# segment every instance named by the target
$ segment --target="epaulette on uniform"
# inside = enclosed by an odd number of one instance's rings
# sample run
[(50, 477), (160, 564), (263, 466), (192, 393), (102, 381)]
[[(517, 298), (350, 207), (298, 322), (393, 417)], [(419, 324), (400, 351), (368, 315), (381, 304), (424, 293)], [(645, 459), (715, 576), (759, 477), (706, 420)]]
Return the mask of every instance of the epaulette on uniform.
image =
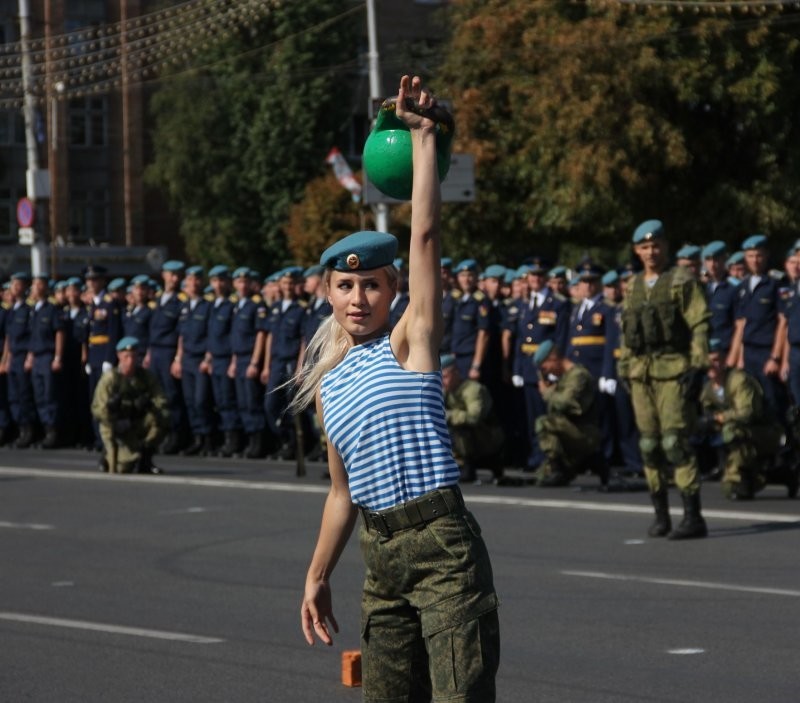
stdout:
[(486, 295), (481, 291), (480, 290), (476, 290), (473, 294), (473, 296), (476, 301), (481, 302), (486, 299)]
[(27, 297), (25, 301), (25, 305), (29, 305), (27, 306), (32, 307), (34, 306), (36, 301), (31, 297)]
[(298, 299), (298, 301), (297, 301), (299, 306), (304, 309), (308, 308), (308, 302), (302, 299)]
[(251, 298), (252, 302), (257, 303), (257, 304), (262, 302), (263, 300), (260, 294), (255, 294), (251, 296)]
[(209, 303), (214, 302), (215, 298), (214, 294), (212, 293), (206, 293), (208, 294), (204, 294), (203, 299)]
[(451, 292), (451, 296), (456, 300), (460, 298), (463, 294), (461, 290), (459, 289), (453, 289)]
[(113, 298), (111, 294), (107, 293), (103, 296), (103, 301), (106, 302), (112, 302), (113, 300)]
[(231, 294), (228, 296), (228, 300), (232, 303), (238, 303), (239, 299), (237, 295), (235, 294)]
[(5, 301), (4, 301), (1, 303), (0, 304), (4, 309), (9, 310), (11, 309), (11, 305)]
[(178, 298), (181, 302), (188, 302), (189, 299), (187, 295), (182, 291), (180, 291), (177, 296)]
[(152, 309), (150, 310), (154, 310), (157, 308), (157, 304), (156, 302), (151, 300), (147, 304), (148, 308)]
[(54, 304), (56, 303), (55, 297), (51, 295), (49, 295), (47, 300), (49, 303)]
[(567, 298), (563, 295), (557, 292), (552, 292), (552, 297), (556, 300), (560, 302), (566, 302)]

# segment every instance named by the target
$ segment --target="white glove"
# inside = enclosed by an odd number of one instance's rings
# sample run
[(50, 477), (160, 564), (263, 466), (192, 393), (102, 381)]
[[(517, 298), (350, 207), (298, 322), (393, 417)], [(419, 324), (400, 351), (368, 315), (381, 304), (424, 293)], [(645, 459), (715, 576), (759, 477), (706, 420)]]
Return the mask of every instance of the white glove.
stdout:
[(617, 380), (612, 378), (613, 379), (605, 379), (605, 390), (604, 392), (611, 396), (615, 395), (617, 387)]
[(102, 363), (102, 373), (104, 374), (108, 372), (113, 370), (113, 366), (110, 362), (106, 361)]
[(519, 375), (512, 375), (511, 381), (513, 386), (516, 388), (522, 388), (524, 385), (524, 378)]
[(547, 379), (548, 383), (555, 383), (559, 380), (557, 376), (553, 374), (548, 374)]
[(86, 363), (84, 369), (85, 372), (87, 376), (90, 375), (91, 375), (91, 365), (88, 363)]
[(602, 393), (606, 393), (606, 378), (604, 377), (600, 377), (598, 381), (598, 390)]

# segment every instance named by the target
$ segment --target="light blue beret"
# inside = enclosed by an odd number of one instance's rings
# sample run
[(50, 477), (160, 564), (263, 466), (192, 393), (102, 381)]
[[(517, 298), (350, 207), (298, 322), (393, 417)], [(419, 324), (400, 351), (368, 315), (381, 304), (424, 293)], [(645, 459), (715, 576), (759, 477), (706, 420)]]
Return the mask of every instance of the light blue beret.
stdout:
[(325, 270), (323, 266), (319, 265), (314, 265), (309, 267), (303, 272), (303, 276), (306, 278), (313, 276), (322, 276)]
[(10, 276), (11, 280), (20, 280), (26, 282), (31, 282), (31, 273), (23, 271), (17, 271)]
[(32, 278), (34, 280), (44, 280), (45, 282), (49, 282), (49, 274), (45, 272), (41, 272), (41, 273), (33, 275)]
[(123, 288), (127, 285), (126, 279), (120, 277), (114, 279), (110, 281), (107, 287), (108, 291), (115, 292)]
[(404, 262), (402, 258), (398, 257), (393, 260), (393, 265), (398, 271), (402, 271), (404, 267)]
[(701, 253), (701, 249), (699, 246), (692, 244), (686, 244), (676, 252), (676, 258), (683, 259), (692, 259), (699, 258)]
[(527, 264), (523, 264), (517, 269), (516, 274), (516, 278), (525, 278), (530, 271), (531, 271), (531, 267)]
[(726, 267), (730, 267), (732, 265), (744, 262), (744, 251), (737, 251), (732, 254), (726, 261)]
[(177, 260), (168, 260), (162, 266), (160, 270), (175, 273), (179, 273), (183, 271), (186, 265), (181, 261)]
[(360, 231), (349, 235), (338, 241), (326, 249), (320, 258), (320, 265), (342, 272), (376, 269), (385, 266), (391, 265), (397, 253), (398, 241), (393, 235), (387, 233), (371, 231)]
[(64, 290), (67, 286), (68, 284), (66, 280), (61, 280), (56, 282), (53, 287), (55, 291), (59, 291)]
[(139, 345), (139, 341), (138, 338), (131, 336), (125, 336), (117, 343), (116, 347), (116, 351), (130, 351), (138, 349)]
[(288, 266), (281, 271), (281, 276), (289, 276), (296, 279), (304, 277), (303, 276), (304, 271), (302, 266)]
[(82, 279), (76, 276), (73, 276), (68, 278), (65, 282), (67, 286), (77, 286), (79, 287), (83, 285)]
[(241, 278), (248, 278), (251, 274), (251, 270), (247, 267), (243, 266), (235, 269), (232, 276), (234, 279)]
[(249, 277), (254, 280), (259, 280), (261, 279), (260, 272), (254, 269), (249, 269)]
[(720, 240), (715, 240), (705, 245), (705, 246), (702, 250), (702, 257), (703, 259), (715, 257), (726, 253), (727, 249), (726, 243)]
[(197, 265), (186, 268), (185, 272), (187, 276), (189, 275), (201, 277), (204, 275), (204, 270), (202, 266)]
[(517, 277), (517, 269), (511, 269), (506, 269), (503, 281), (506, 284), (511, 284)]
[(455, 355), (448, 353), (440, 355), (440, 363), (441, 369), (444, 369), (454, 365), (456, 360)]
[(551, 353), (555, 347), (554, 342), (548, 339), (540, 343), (533, 357), (533, 364), (538, 367)]
[(603, 286), (611, 286), (616, 284), (619, 280), (619, 275), (617, 271), (612, 269), (603, 275), (601, 281)]
[(262, 283), (273, 283), (279, 281), (283, 274), (283, 269), (275, 272), (265, 277)]
[(216, 265), (210, 269), (209, 274), (209, 278), (216, 277), (227, 278), (230, 274), (229, 268), (224, 265)]
[(468, 271), (477, 272), (478, 268), (477, 260), (472, 259), (464, 259), (457, 264), (454, 269), (454, 273), (458, 273), (464, 271)]
[(453, 262), (451, 257), (442, 257), (441, 260), (440, 267), (443, 268), (449, 269), (453, 266)]
[(562, 278), (566, 279), (567, 275), (567, 270), (565, 266), (557, 266), (553, 268), (548, 272), (548, 278)]
[(747, 238), (743, 243), (741, 247), (743, 251), (766, 247), (767, 239), (766, 235), (760, 234), (754, 234)]
[(663, 223), (659, 220), (652, 219), (641, 223), (635, 230), (633, 234), (632, 241), (634, 244), (638, 244), (655, 239), (659, 239), (664, 237), (664, 230)]
[(504, 277), (506, 273), (506, 269), (503, 265), (494, 264), (487, 267), (483, 273), (483, 278), (496, 278), (500, 279)]

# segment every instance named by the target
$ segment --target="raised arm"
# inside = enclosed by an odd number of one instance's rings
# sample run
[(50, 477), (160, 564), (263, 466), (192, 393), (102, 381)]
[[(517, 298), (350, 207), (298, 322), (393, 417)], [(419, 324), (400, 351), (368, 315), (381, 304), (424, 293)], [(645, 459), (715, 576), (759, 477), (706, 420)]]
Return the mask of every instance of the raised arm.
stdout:
[(432, 107), (435, 103), (431, 94), (422, 88), (420, 79), (402, 76), (397, 101), (397, 116), (406, 123), (411, 133), (413, 164), (413, 176), (411, 230), (409, 258), (409, 305), (392, 336), (392, 344), (405, 367), (417, 371), (431, 371), (439, 368), (439, 348), (443, 331), (440, 265), (441, 253), (439, 225), (441, 204), (440, 188), (437, 166), (436, 137), (436, 122), (404, 108), (404, 100), (410, 96), (422, 109)]

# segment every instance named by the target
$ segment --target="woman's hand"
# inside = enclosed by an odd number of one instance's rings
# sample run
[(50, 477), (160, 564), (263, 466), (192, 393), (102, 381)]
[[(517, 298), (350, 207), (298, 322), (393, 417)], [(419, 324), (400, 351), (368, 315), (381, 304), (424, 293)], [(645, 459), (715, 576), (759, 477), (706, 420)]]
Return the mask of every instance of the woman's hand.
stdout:
[(332, 639), (327, 621), (330, 621), (330, 625), (335, 633), (339, 632), (338, 624), (332, 612), (331, 590), (328, 581), (307, 581), (304, 598), (301, 607), (301, 626), (306, 639), (309, 645), (314, 645), (314, 632), (325, 645), (332, 645)]
[(406, 74), (401, 80), (396, 103), (396, 115), (412, 130), (418, 129), (431, 131), (435, 129), (436, 124), (433, 120), (406, 109), (405, 104), (406, 98), (410, 98), (422, 109), (433, 107), (436, 103), (435, 99), (429, 91), (422, 88), (421, 80), (417, 75), (411, 79)]

